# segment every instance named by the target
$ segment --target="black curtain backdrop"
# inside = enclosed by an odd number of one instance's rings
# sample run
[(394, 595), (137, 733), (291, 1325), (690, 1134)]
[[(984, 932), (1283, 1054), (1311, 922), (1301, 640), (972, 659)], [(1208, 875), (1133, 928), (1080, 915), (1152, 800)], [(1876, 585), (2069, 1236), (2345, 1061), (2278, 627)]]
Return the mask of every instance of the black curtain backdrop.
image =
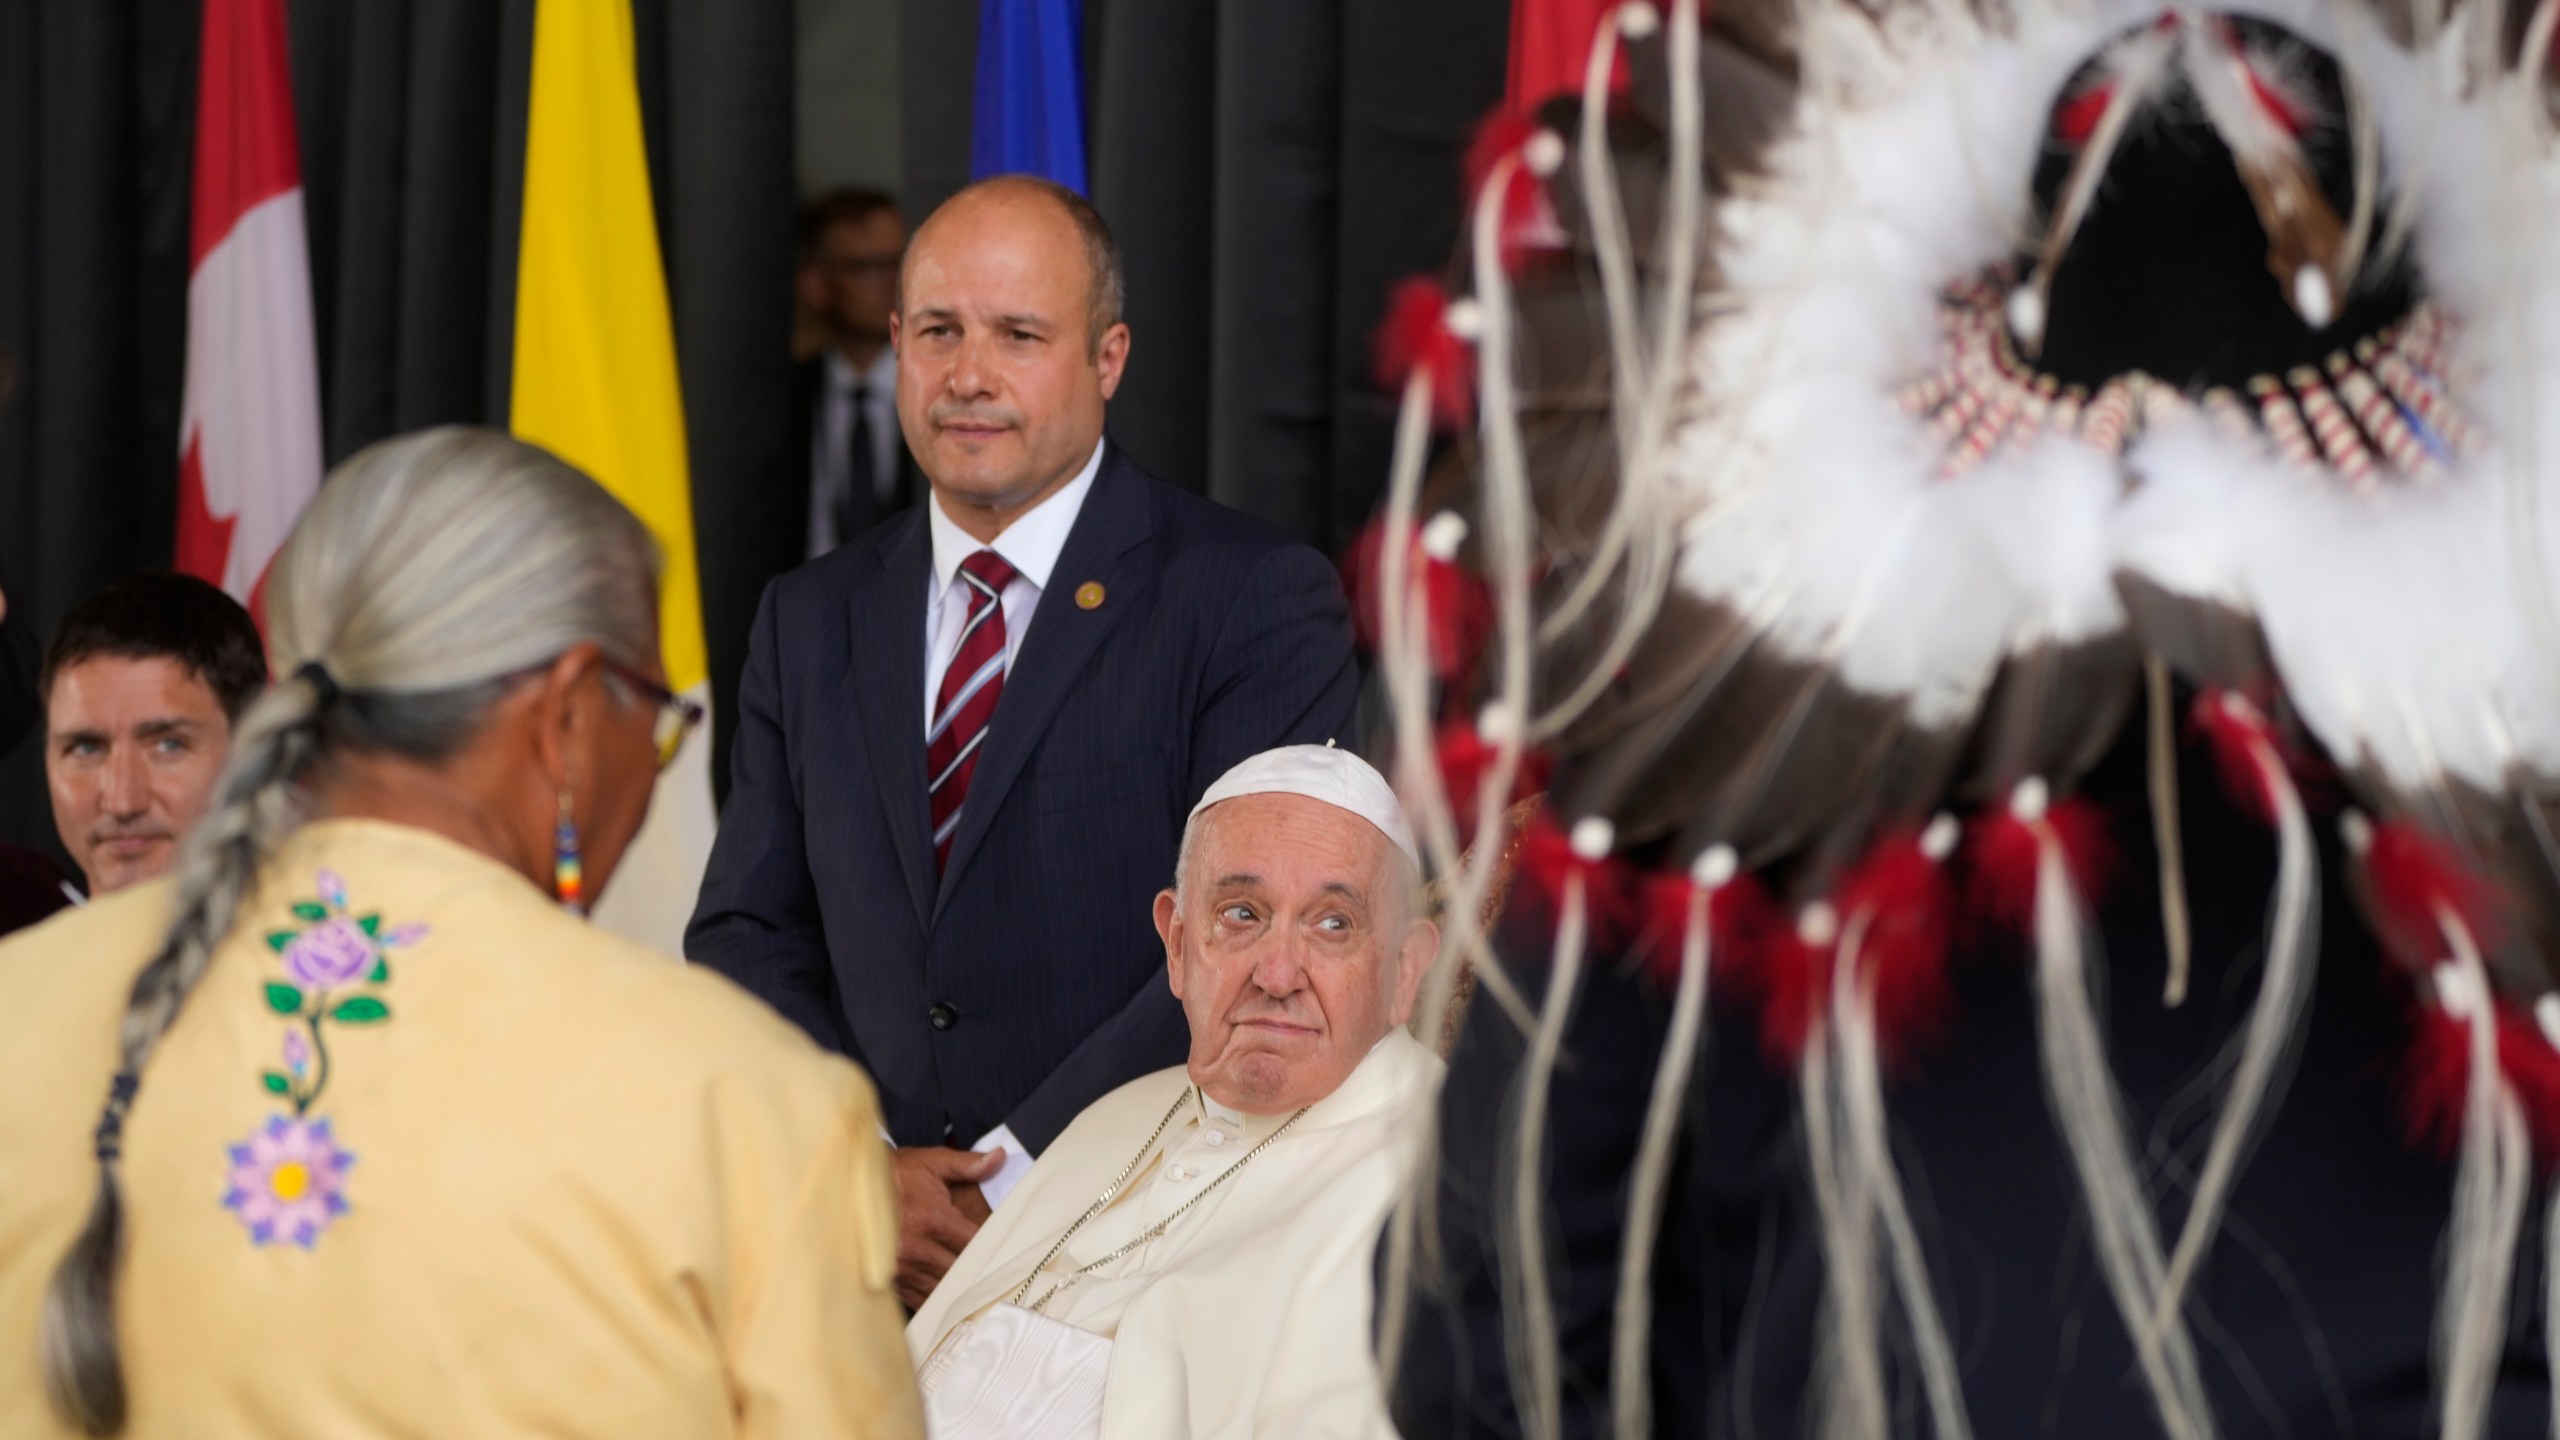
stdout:
[[(0, 0), (0, 343), (19, 366), (18, 384), (0, 415), (0, 570), (12, 580), (11, 617), (45, 636), (66, 606), (119, 573), (168, 562), (174, 518), (175, 453), (183, 343), (195, 55), (194, 0)], [(35, 739), (29, 736), (0, 765), (0, 837), (54, 846)]]
[[(1368, 339), (1394, 279), (1447, 267), (1463, 205), (1458, 167), (1476, 122), (1501, 99), (1507, 65), (1508, 0), (1086, 0), (1089, 166), (1094, 200), (1121, 241), (1128, 270), (1133, 359), (1110, 419), (1111, 434), (1145, 467), (1336, 553), (1367, 518), (1384, 488), (1395, 406), (1372, 382)], [(902, 0), (903, 112), (909, 214), (919, 218), (967, 180), (977, 5), (963, 0)]]
[[(0, 0), (0, 346), (20, 363), (19, 385), (0, 415), (0, 573), (11, 577), (10, 605), (46, 634), (65, 610), (118, 574), (168, 563), (174, 519), (176, 434), (182, 383), (198, 0)], [(393, 434), (438, 422), (506, 422), (533, 0), (288, 0), (328, 461)], [(682, 372), (698, 523), (715, 532), (728, 511), (720, 497), (791, 464), (787, 388), (794, 194), (791, 0), (635, 0), (640, 85)], [(54, 846), (36, 741), (0, 758), (0, 838)]]

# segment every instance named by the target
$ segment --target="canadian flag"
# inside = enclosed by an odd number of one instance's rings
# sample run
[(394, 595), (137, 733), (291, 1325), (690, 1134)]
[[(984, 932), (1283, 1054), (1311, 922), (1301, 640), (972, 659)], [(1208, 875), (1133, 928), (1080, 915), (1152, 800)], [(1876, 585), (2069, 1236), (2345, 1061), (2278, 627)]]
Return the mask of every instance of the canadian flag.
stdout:
[(176, 568), (217, 584), (244, 602), (254, 602), (270, 562), (322, 478), (322, 448), (313, 315), (283, 0), (204, 0), (192, 209), (191, 271), (175, 555)]

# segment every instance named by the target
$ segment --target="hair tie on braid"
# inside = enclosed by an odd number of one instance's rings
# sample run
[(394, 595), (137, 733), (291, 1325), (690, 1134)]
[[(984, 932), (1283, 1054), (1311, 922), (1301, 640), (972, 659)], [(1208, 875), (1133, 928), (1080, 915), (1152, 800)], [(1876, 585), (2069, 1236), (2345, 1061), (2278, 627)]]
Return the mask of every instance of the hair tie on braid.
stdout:
[(344, 693), (322, 661), (315, 659), (306, 662), (295, 671), (295, 677), (311, 685), (317, 693), (316, 709), (326, 710)]
[(121, 1129), (138, 1090), (139, 1076), (135, 1070), (127, 1068), (117, 1071), (111, 1082), (110, 1093), (95, 1132), (94, 1143), (96, 1157), (102, 1164), (112, 1162), (119, 1158)]

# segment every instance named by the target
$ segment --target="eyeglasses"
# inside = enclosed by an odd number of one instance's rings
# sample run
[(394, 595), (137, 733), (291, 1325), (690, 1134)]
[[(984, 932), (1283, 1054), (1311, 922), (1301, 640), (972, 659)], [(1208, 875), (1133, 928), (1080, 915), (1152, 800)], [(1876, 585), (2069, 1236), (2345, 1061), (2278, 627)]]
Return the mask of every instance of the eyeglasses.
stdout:
[(653, 736), (657, 752), (657, 766), (662, 771), (667, 769), (681, 752), (685, 739), (706, 718), (702, 705), (672, 693), (663, 685), (628, 667), (611, 661), (605, 661), (607, 671), (656, 707)]

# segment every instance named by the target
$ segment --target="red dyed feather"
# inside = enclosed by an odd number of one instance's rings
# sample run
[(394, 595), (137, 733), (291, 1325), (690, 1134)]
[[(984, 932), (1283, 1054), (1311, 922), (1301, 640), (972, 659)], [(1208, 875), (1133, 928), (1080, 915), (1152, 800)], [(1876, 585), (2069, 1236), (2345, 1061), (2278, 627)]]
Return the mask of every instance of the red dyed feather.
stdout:
[(2500, 1061), (2503, 1072), (2516, 1092), (2546, 1171), (2560, 1162), (2560, 1055), (2527, 1012), (2513, 1006), (2502, 1006), (2500, 1022)]
[(2040, 827), (2049, 827), (2061, 844), (2065, 866), (2084, 904), (2093, 904), (2112, 865), (2113, 851), (2102, 812), (2086, 801), (2074, 799), (2054, 802), (2039, 823), (2023, 822), (2005, 808), (1976, 820), (1969, 828), (1969, 880), (1966, 897), (1968, 916), (1976, 923), (2019, 934), (2032, 932), (2040, 859)]
[(1756, 936), (1732, 956), (1724, 971), (1729, 978), (1728, 992), (1759, 1007), (1763, 1050), (1772, 1064), (1792, 1071), (1799, 1063), (1827, 1014), (1836, 944), (1807, 942), (1800, 927), (1774, 912)]
[[(1420, 547), (1418, 530), (1408, 555), (1408, 575), (1418, 584), (1419, 603), (1423, 606), (1429, 661), (1436, 676), (1455, 681), (1471, 673), (1494, 628), (1494, 603), (1489, 589), (1481, 578), (1454, 563), (1433, 558)], [(1373, 655), (1383, 647), (1383, 598), (1384, 520), (1365, 526), (1344, 556), (1342, 571), (1346, 591), (1352, 602), (1357, 643)]]
[(2500, 898), (2494, 886), (2469, 870), (2449, 848), (2406, 820), (2376, 823), (2364, 858), (2364, 874), (2376, 935), (2392, 958), (2422, 975), (2447, 952), (2438, 910), (2449, 911), (2463, 923), (2483, 951), (2495, 949), (2504, 931)]
[(1481, 578), (1452, 562), (1423, 555), (1418, 562), (1426, 629), (1426, 643), (1436, 675), (1455, 682), (1472, 675), (1495, 626), (1494, 602), (1489, 588)]
[(2262, 707), (2238, 692), (2217, 689), (2200, 693), (2190, 712), (2190, 729), (2203, 737), (2215, 759), (2227, 792), (2237, 807), (2259, 823), (2274, 824), (2276, 812), (2275, 799), (2260, 761), (2260, 747), (2273, 751), (2279, 764), (2291, 764), (2279, 735)]
[(2306, 119), (2298, 105), (2274, 85), (2270, 84), (2258, 69), (2243, 56), (2239, 61), (2248, 93), (2267, 116), (2290, 135), (2299, 138), (2305, 129)]
[(1498, 164), (1507, 157), (1520, 160), (1511, 168), (1500, 199), (1501, 260), (1506, 273), (1518, 274), (1532, 251), (1554, 249), (1561, 240), (1561, 230), (1541, 179), (1530, 170), (1522, 153), (1541, 128), (1529, 117), (1509, 108), (1496, 108), (1480, 123), (1464, 159), (1467, 203), (1471, 214)]
[(2470, 1069), (2470, 1025), (2428, 1002), (2414, 1009), (2410, 1051), (2403, 1069), (2401, 1103), (2402, 1117), (2412, 1142), (2448, 1158), (2460, 1148)]
[[(2421, 1004), (2414, 1017), (2410, 1051), (2403, 1073), (2402, 1113), (2412, 1141), (2448, 1158), (2459, 1150), (2468, 1095), (2471, 1038), (2469, 1023), (2432, 1004)], [(2560, 1057), (2529, 1016), (2511, 1005), (2499, 1004), (2496, 1023), (2498, 1062), (2502, 1075), (2519, 1101), (2546, 1169), (2560, 1159)]]
[(1842, 880), (1833, 900), (1847, 927), (1865, 921), (1858, 960), (1873, 983), (1878, 1046), (1888, 1063), (1907, 1059), (1913, 1048), (1941, 1032), (1949, 1009), (1948, 959), (1952, 932), (1953, 893), (1943, 865), (1923, 852), (1918, 831), (1906, 829), (1883, 836)]
[[(1478, 800), (1484, 781), (1497, 756), (1497, 747), (1484, 738), (1473, 723), (1461, 722), (1444, 727), (1439, 734), (1437, 757), (1441, 778), (1462, 836), (1472, 835), (1480, 820)], [(1511, 788), (1502, 801), (1504, 808), (1543, 790), (1552, 771), (1552, 758), (1541, 750), (1524, 750)]]
[(1432, 412), (1435, 424), (1456, 430), (1469, 425), (1473, 411), (1473, 362), (1470, 344), (1447, 326), (1448, 297), (1437, 281), (1416, 275), (1399, 281), (1390, 293), (1386, 313), (1373, 337), (1373, 357), (1378, 384), (1399, 393), (1417, 369), (1428, 370), (1433, 397)]
[[(1707, 907), (1712, 967), (1723, 976), (1748, 976), (1756, 949), (1769, 943), (1776, 920), (1768, 895), (1755, 877), (1746, 874), (1736, 876), (1715, 889)], [(1686, 874), (1647, 876), (1641, 883), (1640, 900), (1645, 914), (1649, 969), (1666, 991), (1677, 983), (1683, 958), (1691, 901), (1699, 888)]]
[(1637, 940), (1645, 914), (1634, 870), (1612, 855), (1593, 862), (1573, 852), (1568, 834), (1557, 826), (1551, 812), (1542, 808), (1526, 824), (1515, 859), (1514, 895), (1528, 902), (1527, 914), (1550, 926), (1556, 923), (1568, 880), (1578, 876), (1582, 881), (1590, 947), (1600, 953), (1623, 950)]
[(2113, 100), (2117, 89), (2115, 82), (2110, 81), (2087, 88), (2068, 98), (2056, 107), (2053, 121), (2056, 137), (2075, 148), (2085, 145), (2091, 138)]

